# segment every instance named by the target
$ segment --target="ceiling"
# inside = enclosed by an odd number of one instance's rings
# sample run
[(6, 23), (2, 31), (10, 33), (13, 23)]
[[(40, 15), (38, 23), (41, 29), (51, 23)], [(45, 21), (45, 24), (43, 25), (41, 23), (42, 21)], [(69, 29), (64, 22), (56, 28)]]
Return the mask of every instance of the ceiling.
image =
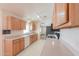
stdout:
[(2, 3), (1, 5), (0, 3), (0, 8), (11, 12), (17, 15), (22, 17), (23, 16), (34, 13), (35, 12), (36, 13), (40, 13), (49, 11), (50, 13), (50, 7), (53, 5), (49, 3)]
[[(0, 2), (0, 9), (6, 10), (20, 17), (26, 17), (31, 15), (32, 16), (38, 15), (43, 18), (45, 16), (46, 16), (48, 17), (46, 18), (50, 20), (52, 17), (52, 12), (53, 4), (49, 3), (3, 3), (1, 4)], [(42, 19), (45, 20), (43, 22), (46, 20)]]

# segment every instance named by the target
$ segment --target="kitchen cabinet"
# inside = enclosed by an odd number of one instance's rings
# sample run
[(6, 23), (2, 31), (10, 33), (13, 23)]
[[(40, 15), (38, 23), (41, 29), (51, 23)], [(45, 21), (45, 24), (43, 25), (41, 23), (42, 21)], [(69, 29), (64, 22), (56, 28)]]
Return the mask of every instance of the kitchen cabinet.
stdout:
[(20, 27), (21, 31), (22, 29), (26, 29), (26, 22), (20, 19)]
[(26, 21), (25, 21), (21, 19), (19, 19), (13, 16), (5, 16), (3, 22), (3, 29), (6, 30), (22, 30), (26, 28)]
[(68, 12), (67, 8), (67, 4), (62, 3), (58, 3), (54, 5), (54, 7), (53, 11), (54, 9), (53, 14), (53, 27), (55, 27), (65, 24), (67, 21), (67, 12)]
[(36, 29), (36, 23), (34, 21), (32, 24), (33, 29), (31, 30), (35, 31)]
[(7, 56), (15, 56), (16, 55), (24, 49), (24, 38), (20, 38), (15, 40), (10, 40), (8, 39), (4, 41), (4, 55)]
[[(53, 19), (53, 29), (66, 28), (78, 27), (79, 25), (79, 6), (78, 8), (79, 4), (79, 3), (66, 3), (68, 4), (64, 3), (63, 4), (61, 3), (59, 4), (55, 4), (54, 8)], [(61, 11), (61, 12), (60, 13), (60, 11)]]
[(20, 40), (20, 45), (19, 43), (20, 47), (20, 51), (22, 51), (24, 49), (25, 45), (25, 43), (24, 38), (20, 38), (19, 42)]
[(36, 21), (31, 21), (30, 23), (30, 27), (32, 31), (36, 31), (37, 27), (36, 24), (37, 26)]
[(27, 37), (24, 37), (25, 41), (25, 48), (29, 46), (29, 40), (30, 42), (29, 36), (25, 36)]
[(33, 40), (33, 35), (30, 35), (30, 44), (32, 44)]
[(13, 43), (13, 53), (11, 54), (15, 55), (19, 53), (20, 49), (19, 44), (19, 40), (17, 39), (18, 40), (14, 40)]
[(6, 19), (7, 24), (6, 22), (7, 26), (8, 31), (9, 30), (11, 29), (15, 30), (16, 28), (16, 22), (17, 24), (16, 18), (11, 16), (7, 16)]
[(34, 35), (30, 35), (30, 44), (31, 44), (37, 40), (38, 39), (38, 35), (36, 34), (32, 34)]

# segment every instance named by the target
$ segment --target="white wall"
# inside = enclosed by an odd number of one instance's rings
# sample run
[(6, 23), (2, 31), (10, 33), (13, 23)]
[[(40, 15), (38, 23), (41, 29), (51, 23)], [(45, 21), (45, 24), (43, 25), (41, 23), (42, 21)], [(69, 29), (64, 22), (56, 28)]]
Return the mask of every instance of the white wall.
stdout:
[(60, 34), (61, 40), (65, 43), (67, 44), (65, 44), (75, 55), (79, 55), (79, 28), (72, 28), (70, 29), (61, 29), (61, 33)]
[(3, 43), (1, 42), (3, 42), (2, 38), (3, 40), (2, 33), (2, 11), (0, 9), (0, 57), (2, 55), (3, 47), (2, 49), (3, 45), (2, 47)]

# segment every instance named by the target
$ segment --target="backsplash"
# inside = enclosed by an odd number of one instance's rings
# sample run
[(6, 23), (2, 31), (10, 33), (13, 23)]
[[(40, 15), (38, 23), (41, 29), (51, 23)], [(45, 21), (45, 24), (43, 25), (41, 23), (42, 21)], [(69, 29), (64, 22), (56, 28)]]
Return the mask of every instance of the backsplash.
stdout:
[(15, 36), (22, 35), (23, 34), (23, 30), (11, 30), (11, 33), (10, 34), (6, 34), (6, 36)]

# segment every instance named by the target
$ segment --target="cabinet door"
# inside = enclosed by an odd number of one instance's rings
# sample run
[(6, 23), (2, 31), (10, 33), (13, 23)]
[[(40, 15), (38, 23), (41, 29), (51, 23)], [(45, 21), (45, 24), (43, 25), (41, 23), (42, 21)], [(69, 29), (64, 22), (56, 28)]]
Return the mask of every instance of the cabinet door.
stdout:
[(23, 30), (23, 21), (21, 19), (21, 30)]
[(75, 27), (79, 27), (79, 3), (69, 3), (69, 22), (63, 25), (58, 27), (59, 28), (70, 28)]
[(7, 16), (2, 18), (4, 19), (3, 23), (3, 29), (14, 30), (21, 30), (26, 29), (26, 22), (21, 19), (19, 19), (13, 16)]
[(35, 40), (38, 40), (38, 35), (36, 33), (35, 38)]
[(26, 21), (23, 21), (23, 29), (26, 29)]
[(55, 12), (56, 14), (55, 15), (56, 19), (55, 17), (56, 21), (56, 24), (54, 25), (58, 26), (64, 24), (68, 21), (67, 14), (68, 16), (67, 11), (68, 11), (67, 8), (67, 4), (63, 3), (59, 3), (55, 4)]
[(16, 55), (17, 53), (17, 41), (15, 39), (13, 42), (13, 48), (14, 46), (13, 51), (13, 55)]
[(18, 49), (20, 49), (19, 46), (19, 39), (17, 39), (13, 41), (14, 49), (13, 48), (13, 53), (14, 55), (18, 54), (20, 50)]
[(20, 19), (18, 19), (17, 26), (18, 30), (21, 30), (21, 23)]
[(35, 31), (36, 29), (36, 25), (35, 21), (32, 21), (32, 31)]
[(71, 22), (72, 23), (71, 26), (79, 26), (79, 3), (70, 3), (69, 6), (69, 19)]
[(36, 34), (33, 35), (34, 39), (33, 42), (36, 41)]
[(17, 18), (15, 18), (15, 22), (14, 27), (15, 25), (14, 29), (16, 30), (19, 30), (19, 19)]
[(20, 47), (20, 50), (21, 52), (24, 48), (24, 43), (25, 45), (24, 40), (24, 38), (20, 38), (20, 45), (19, 43)]
[(7, 28), (5, 29), (14, 30), (20, 30), (21, 29), (20, 26), (21, 22), (18, 18), (11, 16), (6, 16), (6, 22), (7, 20), (6, 24)]
[(4, 55), (7, 56), (12, 56), (13, 54), (13, 42), (10, 40), (4, 40)]
[(52, 27), (54, 30), (57, 25), (56, 20), (56, 4), (54, 4), (53, 9), (53, 16), (52, 17), (53, 21), (52, 19), (53, 25), (52, 23)]
[(19, 22), (20, 26), (20, 30), (22, 30), (22, 20), (20, 18)]
[(26, 22), (20, 19), (20, 28), (21, 30), (26, 29)]
[(37, 34), (32, 34), (34, 35), (30, 35), (30, 44), (31, 44), (37, 40)]
[(32, 35), (30, 35), (30, 44), (32, 44), (32, 39), (33, 39)]
[(15, 17), (11, 16), (7, 16), (7, 22), (8, 26), (7, 24), (8, 29), (15, 30), (19, 29), (18, 28), (18, 19)]
[(7, 20), (8, 22), (8, 17), (4, 16), (3, 17), (2, 27), (5, 31), (5, 29), (8, 29), (8, 23)]
[(35, 40), (35, 35), (33, 35), (33, 39), (32, 42), (36, 41)]
[(34, 32), (35, 29), (35, 25), (33, 21), (32, 23), (32, 29)]
[(15, 18), (11, 16), (7, 16), (7, 22), (8, 26), (7, 24), (7, 29), (11, 30), (15, 29)]
[(11, 24), (9, 25), (11, 25), (11, 29), (14, 30), (16, 30), (16, 26), (18, 26), (16, 24), (17, 22), (15, 17), (11, 17), (11, 21), (10, 19)]
[(32, 35), (30, 35), (30, 44), (32, 44), (34, 40), (34, 36)]

